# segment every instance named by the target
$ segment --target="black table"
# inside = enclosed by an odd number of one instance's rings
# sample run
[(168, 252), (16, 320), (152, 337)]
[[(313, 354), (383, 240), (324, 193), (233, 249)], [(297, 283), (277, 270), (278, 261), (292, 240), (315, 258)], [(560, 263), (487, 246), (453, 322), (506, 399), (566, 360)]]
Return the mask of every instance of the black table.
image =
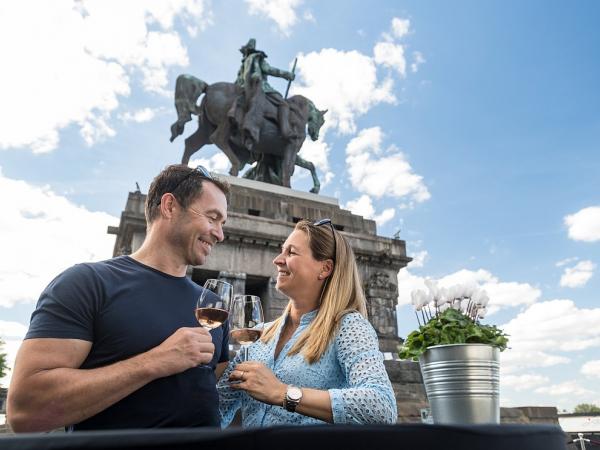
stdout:
[(212, 449), (259, 450), (317, 450), (322, 448), (330, 450), (373, 450), (377, 449), (438, 450), (442, 449), (473, 450), (566, 450), (565, 435), (558, 426), (540, 425), (500, 425), (454, 426), (411, 424), (369, 426), (331, 425), (295, 427), (279, 427), (245, 430), (239, 428), (226, 430), (210, 429), (155, 429), (39, 434), (32, 433), (0, 437), (0, 450), (117, 449), (183, 449), (206, 450)]

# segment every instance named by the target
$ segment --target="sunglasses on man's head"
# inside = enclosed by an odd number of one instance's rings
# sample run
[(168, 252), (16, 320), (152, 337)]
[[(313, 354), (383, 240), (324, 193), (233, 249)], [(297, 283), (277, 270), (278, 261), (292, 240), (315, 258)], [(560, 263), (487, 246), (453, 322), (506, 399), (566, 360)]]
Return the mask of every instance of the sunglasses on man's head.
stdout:
[[(195, 169), (189, 172), (182, 178), (170, 192), (173, 193), (192, 175), (198, 173), (202, 179), (203, 178), (210, 180), (214, 180), (214, 179), (208, 170), (202, 165), (198, 165)], [(157, 205), (160, 205), (162, 199), (158, 199)]]
[(337, 241), (335, 230), (332, 222), (330, 218), (326, 218), (314, 222), (312, 225), (316, 227), (329, 224), (330, 227), (334, 238), (334, 255), (333, 260), (336, 261)]

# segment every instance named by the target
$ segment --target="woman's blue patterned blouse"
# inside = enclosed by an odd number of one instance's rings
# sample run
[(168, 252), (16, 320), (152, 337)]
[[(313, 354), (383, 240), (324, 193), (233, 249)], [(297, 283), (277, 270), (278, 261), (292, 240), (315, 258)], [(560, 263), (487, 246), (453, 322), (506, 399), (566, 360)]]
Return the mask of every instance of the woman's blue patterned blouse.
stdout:
[[(259, 341), (249, 346), (249, 360), (262, 362), (283, 382), (301, 387), (327, 390), (330, 396), (334, 423), (395, 423), (397, 416), (395, 396), (384, 366), (375, 331), (369, 322), (359, 313), (349, 313), (344, 316), (337, 334), (319, 361), (309, 365), (301, 353), (288, 355), (289, 350), (315, 317), (318, 309), (302, 315), (298, 328), (275, 360), (274, 353), (284, 321), (268, 344)], [(323, 421), (296, 413), (287, 412), (281, 405), (269, 405), (255, 400), (243, 391), (231, 389), (228, 385), (228, 376), (240, 361), (239, 353), (229, 364), (217, 385), (220, 402), (221, 427), (229, 426), (238, 408), (242, 409), (243, 427), (258, 427), (282, 424), (319, 424)]]

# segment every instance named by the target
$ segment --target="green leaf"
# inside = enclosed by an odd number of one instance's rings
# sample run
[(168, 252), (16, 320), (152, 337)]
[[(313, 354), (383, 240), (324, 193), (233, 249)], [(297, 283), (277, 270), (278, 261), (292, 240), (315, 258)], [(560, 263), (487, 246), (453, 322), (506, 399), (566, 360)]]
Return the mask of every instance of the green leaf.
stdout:
[(491, 345), (498, 348), (502, 351), (507, 348), (508, 336), (495, 326), (491, 325), (484, 325), (474, 321), (460, 311), (450, 308), (409, 334), (403, 344), (399, 349), (399, 358), (404, 359), (411, 359), (416, 361), (421, 354), (425, 352), (428, 347), (436, 345), (466, 343), (477, 343)]

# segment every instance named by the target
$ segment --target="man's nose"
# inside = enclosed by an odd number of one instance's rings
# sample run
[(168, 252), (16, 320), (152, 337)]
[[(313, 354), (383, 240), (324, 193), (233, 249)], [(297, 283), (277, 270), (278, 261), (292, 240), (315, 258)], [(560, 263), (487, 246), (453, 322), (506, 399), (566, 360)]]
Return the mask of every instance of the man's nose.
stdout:
[(224, 239), (224, 235), (223, 226), (220, 224), (218, 224), (213, 231), (213, 235), (214, 235), (218, 242), (222, 242)]

